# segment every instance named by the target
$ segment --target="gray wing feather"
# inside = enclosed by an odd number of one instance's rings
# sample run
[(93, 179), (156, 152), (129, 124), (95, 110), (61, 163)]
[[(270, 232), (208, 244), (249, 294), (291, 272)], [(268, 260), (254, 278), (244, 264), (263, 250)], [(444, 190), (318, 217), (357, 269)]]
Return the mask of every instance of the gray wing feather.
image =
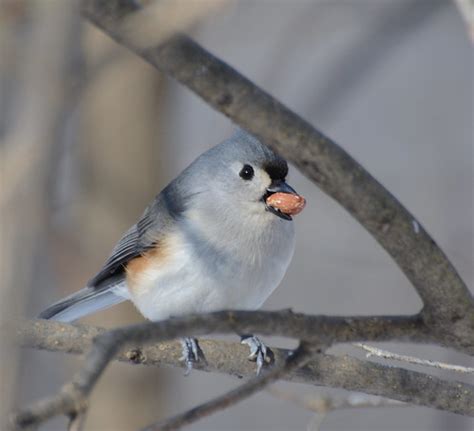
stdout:
[[(155, 203), (147, 208), (142, 216), (137, 223), (130, 228), (122, 237), (114, 248), (111, 254), (98, 274), (88, 282), (88, 287), (100, 288), (100, 284), (105, 280), (115, 275), (124, 271), (124, 265), (132, 259), (141, 255), (147, 250), (156, 245), (159, 233), (158, 226), (153, 226), (157, 224), (157, 215), (158, 211), (154, 207)], [(150, 228), (156, 231), (155, 235), (150, 235)]]

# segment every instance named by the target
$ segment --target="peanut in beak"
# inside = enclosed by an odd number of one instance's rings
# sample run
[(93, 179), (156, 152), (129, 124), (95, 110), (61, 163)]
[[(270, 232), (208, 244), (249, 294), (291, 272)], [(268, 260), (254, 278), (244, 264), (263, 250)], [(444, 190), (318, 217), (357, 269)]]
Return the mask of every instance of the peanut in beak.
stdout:
[(301, 196), (296, 194), (290, 193), (286, 193), (278, 192), (270, 195), (266, 200), (266, 204), (272, 207), (277, 209), (281, 212), (288, 215), (296, 215), (300, 213), (304, 208), (306, 204), (306, 200)]

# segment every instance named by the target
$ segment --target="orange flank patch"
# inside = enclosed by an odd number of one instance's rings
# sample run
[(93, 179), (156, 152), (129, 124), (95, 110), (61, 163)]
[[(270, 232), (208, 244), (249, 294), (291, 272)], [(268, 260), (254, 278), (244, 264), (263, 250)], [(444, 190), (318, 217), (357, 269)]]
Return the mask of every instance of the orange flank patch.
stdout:
[(148, 292), (151, 286), (150, 281), (152, 281), (161, 267), (166, 263), (170, 249), (169, 244), (163, 241), (160, 241), (159, 245), (145, 252), (140, 256), (133, 259), (128, 262), (125, 268), (126, 272), (126, 278), (128, 289), (132, 296), (139, 296)]

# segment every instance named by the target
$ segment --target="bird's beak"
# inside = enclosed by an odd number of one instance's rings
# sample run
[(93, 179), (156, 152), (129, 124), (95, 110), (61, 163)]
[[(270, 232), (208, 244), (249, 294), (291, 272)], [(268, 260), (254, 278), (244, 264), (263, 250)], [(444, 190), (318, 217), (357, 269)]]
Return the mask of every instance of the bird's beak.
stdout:
[(303, 209), (306, 203), (305, 199), (301, 196), (290, 186), (283, 180), (274, 180), (266, 190), (266, 193), (263, 199), (266, 205), (266, 209), (279, 217), (286, 220), (292, 220), (291, 216), (300, 213)]

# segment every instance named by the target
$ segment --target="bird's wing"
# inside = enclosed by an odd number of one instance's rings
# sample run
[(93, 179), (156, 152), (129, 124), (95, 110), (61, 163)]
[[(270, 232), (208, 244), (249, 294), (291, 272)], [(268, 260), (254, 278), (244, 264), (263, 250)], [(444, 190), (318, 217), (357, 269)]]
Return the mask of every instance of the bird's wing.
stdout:
[(157, 220), (157, 215), (152, 206), (146, 209), (144, 213), (137, 223), (130, 228), (123, 236), (114, 248), (111, 254), (100, 271), (98, 272), (96, 276), (89, 281), (88, 286), (98, 288), (100, 284), (108, 278), (124, 272), (126, 263), (136, 257), (140, 256), (149, 249), (154, 247), (159, 241), (159, 229), (156, 235), (150, 235), (150, 228), (156, 228)]

